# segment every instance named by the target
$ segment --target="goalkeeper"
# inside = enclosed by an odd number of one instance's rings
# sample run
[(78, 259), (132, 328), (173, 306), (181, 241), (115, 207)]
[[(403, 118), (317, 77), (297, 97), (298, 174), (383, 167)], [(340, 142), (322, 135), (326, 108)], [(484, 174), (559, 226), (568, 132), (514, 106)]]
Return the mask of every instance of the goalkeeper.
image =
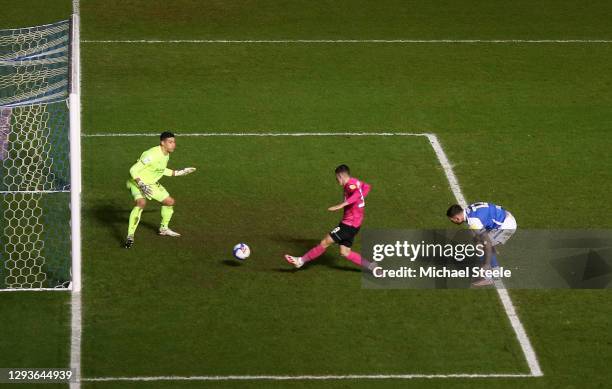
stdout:
[(163, 132), (160, 136), (160, 145), (145, 151), (130, 169), (130, 177), (127, 181), (126, 185), (136, 203), (130, 214), (127, 238), (124, 247), (131, 248), (134, 242), (134, 235), (140, 220), (142, 212), (146, 205), (146, 200), (155, 200), (161, 203), (161, 222), (159, 230), (159, 235), (174, 237), (180, 236), (180, 234), (170, 229), (169, 224), (173, 214), (175, 201), (158, 181), (163, 176), (183, 176), (195, 172), (195, 168), (191, 167), (178, 170), (172, 170), (167, 168), (170, 153), (174, 152), (176, 147), (175, 136), (170, 132)]

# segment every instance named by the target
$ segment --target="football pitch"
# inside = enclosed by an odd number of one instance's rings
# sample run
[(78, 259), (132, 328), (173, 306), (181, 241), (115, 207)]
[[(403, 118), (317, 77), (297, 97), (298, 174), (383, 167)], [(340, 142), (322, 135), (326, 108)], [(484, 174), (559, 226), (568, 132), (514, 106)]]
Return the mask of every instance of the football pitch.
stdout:
[[(269, 1), (81, 1), (83, 228), (83, 285), (79, 339), (71, 338), (71, 296), (63, 292), (1, 293), (0, 367), (66, 367), (79, 354), (82, 388), (216, 387), (419, 388), (609, 387), (612, 376), (608, 361), (612, 356), (611, 296), (608, 290), (428, 290), (378, 290), (362, 288), (360, 270), (339, 255), (334, 245), (317, 261), (296, 272), (282, 259), (285, 253), (302, 255), (338, 223), (339, 214), (326, 211), (342, 195), (332, 170), (341, 163), (349, 164), (356, 176), (371, 184), (364, 228), (430, 229), (450, 227), (444, 211), (462, 196), (469, 202), (484, 200), (504, 205), (516, 216), (520, 228), (561, 229), (610, 229), (612, 178), (612, 72), (612, 26), (606, 17), (612, 10), (610, 3), (521, 2)], [(169, 168), (198, 167), (197, 172), (186, 177), (165, 177), (161, 182), (177, 201), (171, 227), (183, 235), (177, 239), (158, 236), (159, 204), (148, 202), (132, 250), (122, 249), (132, 202), (125, 185), (129, 168), (143, 151), (157, 144), (162, 130), (176, 132), (177, 148), (170, 158)], [(0, 29), (55, 22), (70, 16), (72, 3), (66, 0), (0, 1), (6, 11)], [(238, 242), (248, 243), (253, 254), (244, 262), (232, 258), (231, 248)]]

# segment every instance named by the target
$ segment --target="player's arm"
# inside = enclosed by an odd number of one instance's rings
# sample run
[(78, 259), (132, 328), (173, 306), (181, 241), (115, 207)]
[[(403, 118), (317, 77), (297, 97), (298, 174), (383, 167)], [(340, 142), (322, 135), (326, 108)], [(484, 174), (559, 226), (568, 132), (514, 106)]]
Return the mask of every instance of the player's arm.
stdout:
[(196, 167), (187, 167), (189, 168), (185, 168), (177, 170), (165, 169), (164, 171), (164, 175), (167, 176), (182, 176), (190, 174), (196, 171)]
[(345, 201), (341, 203), (328, 208), (329, 211), (336, 211), (354, 203), (360, 200), (366, 196), (370, 189), (370, 185), (364, 183), (364, 186), (361, 187), (361, 191), (359, 188), (355, 188), (349, 197)]
[(372, 186), (364, 182), (361, 184), (363, 184), (361, 190), (362, 195), (364, 198), (369, 194), (371, 187)]
[(141, 191), (145, 195), (151, 195), (152, 191), (151, 187), (141, 180), (140, 176), (146, 167), (146, 165), (140, 158), (129, 170), (131, 176), (135, 181)]
[(329, 206), (328, 211), (336, 211), (342, 209), (348, 205), (349, 205), (348, 201), (345, 201), (341, 203), (330, 207)]
[(140, 181), (140, 176), (146, 167), (146, 166), (140, 159), (136, 161), (136, 162), (130, 169), (129, 171), (130, 175), (136, 182)]

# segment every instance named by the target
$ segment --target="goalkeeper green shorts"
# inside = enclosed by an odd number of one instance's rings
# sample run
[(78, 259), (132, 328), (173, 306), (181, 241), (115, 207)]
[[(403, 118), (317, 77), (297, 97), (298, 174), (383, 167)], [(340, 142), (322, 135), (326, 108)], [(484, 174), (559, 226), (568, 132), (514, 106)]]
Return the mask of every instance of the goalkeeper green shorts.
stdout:
[(135, 181), (132, 179), (128, 179), (126, 183), (126, 188), (130, 191), (132, 196), (134, 200), (145, 198), (149, 200), (155, 200), (161, 202), (165, 199), (170, 196), (168, 192), (161, 184), (157, 183), (149, 185), (151, 186), (152, 194), (148, 196), (143, 195)]

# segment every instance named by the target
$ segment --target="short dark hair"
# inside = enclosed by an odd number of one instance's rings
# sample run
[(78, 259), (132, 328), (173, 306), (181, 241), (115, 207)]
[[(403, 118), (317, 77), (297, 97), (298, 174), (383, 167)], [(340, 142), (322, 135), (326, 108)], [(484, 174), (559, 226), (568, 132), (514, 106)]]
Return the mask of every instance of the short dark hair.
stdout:
[(463, 208), (460, 205), (456, 204), (452, 204), (448, 209), (446, 213), (447, 217), (453, 217), (463, 212)]
[(176, 136), (171, 132), (167, 131), (165, 131), (160, 134), (160, 141), (163, 141), (168, 138), (172, 138)]
[(338, 174), (345, 173), (349, 175), (350, 175), (350, 169), (347, 165), (343, 164), (342, 164), (335, 168), (335, 174)]

